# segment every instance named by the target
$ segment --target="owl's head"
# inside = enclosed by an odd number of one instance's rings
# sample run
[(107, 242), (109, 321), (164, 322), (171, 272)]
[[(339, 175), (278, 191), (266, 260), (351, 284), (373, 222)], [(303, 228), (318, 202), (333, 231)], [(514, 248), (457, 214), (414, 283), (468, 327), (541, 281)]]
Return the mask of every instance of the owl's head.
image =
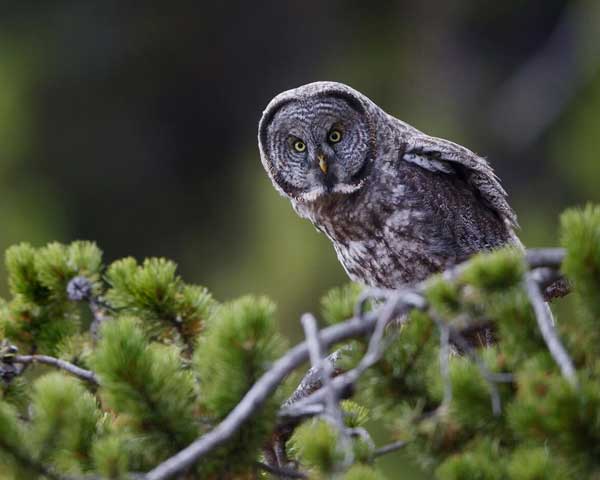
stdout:
[(374, 154), (375, 140), (373, 120), (370, 111), (372, 102), (358, 92), (343, 84), (332, 82), (315, 82), (280, 94), (271, 101), (265, 110), (259, 125), (258, 137), (262, 163), (276, 188), (285, 195), (301, 202), (311, 202), (329, 194), (350, 194), (360, 189), (364, 183)]

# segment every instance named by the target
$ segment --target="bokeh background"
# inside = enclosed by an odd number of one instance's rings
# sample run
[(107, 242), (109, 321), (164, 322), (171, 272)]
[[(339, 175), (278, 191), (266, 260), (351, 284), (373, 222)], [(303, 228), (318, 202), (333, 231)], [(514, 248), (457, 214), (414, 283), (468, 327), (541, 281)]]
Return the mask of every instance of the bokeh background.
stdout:
[(0, 250), (20, 240), (40, 245), (52, 240), (92, 239), (104, 250), (107, 262), (123, 256), (166, 256), (177, 261), (186, 280), (206, 285), (221, 301), (245, 293), (266, 293), (278, 303), (282, 327), (292, 340), (299, 338), (298, 316), (303, 310), (318, 310), (319, 298), (328, 287), (347, 281), (328, 241), (294, 214), (288, 202), (276, 194), (261, 167), (256, 142), (256, 126), (263, 108), (279, 92), (314, 80), (338, 80), (359, 89), (391, 113), (429, 133), (454, 140), (489, 158), (500, 176), (519, 215), (523, 239), (528, 246), (555, 246), (558, 214), (567, 206), (600, 200), (600, 1), (518, 0), (495, 2), (472, 0), (351, 1), (125, 2), (117, 0), (1, 1), (0, 8)]

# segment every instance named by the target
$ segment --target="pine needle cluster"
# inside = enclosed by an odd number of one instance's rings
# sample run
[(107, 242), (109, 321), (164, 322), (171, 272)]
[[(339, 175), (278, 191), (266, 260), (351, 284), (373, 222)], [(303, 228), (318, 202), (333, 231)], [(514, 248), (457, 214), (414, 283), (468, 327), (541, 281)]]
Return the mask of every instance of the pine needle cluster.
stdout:
[[(249, 296), (223, 304), (216, 302), (205, 288), (185, 283), (177, 273), (175, 263), (160, 258), (148, 259), (141, 264), (129, 257), (104, 266), (101, 251), (91, 242), (75, 242), (69, 245), (54, 243), (38, 249), (23, 243), (6, 251), (6, 262), (12, 299), (1, 304), (0, 321), (3, 343), (0, 352), (7, 369), (15, 355), (52, 355), (95, 372), (99, 386), (46, 367), (22, 366), (18, 374), (3, 373), (0, 390), (0, 479), (64, 478), (76, 475), (99, 475), (103, 478), (128, 478), (130, 472), (148, 471), (210, 429), (228, 413), (263, 372), (283, 351), (284, 343), (277, 329), (274, 306), (268, 299)], [(283, 399), (279, 393), (240, 431), (234, 441), (185, 474), (184, 478), (241, 478), (254, 472), (263, 442), (274, 424), (276, 408)], [(89, 330), (92, 323), (97, 323), (97, 331)], [(76, 289), (80, 296), (68, 294)]]

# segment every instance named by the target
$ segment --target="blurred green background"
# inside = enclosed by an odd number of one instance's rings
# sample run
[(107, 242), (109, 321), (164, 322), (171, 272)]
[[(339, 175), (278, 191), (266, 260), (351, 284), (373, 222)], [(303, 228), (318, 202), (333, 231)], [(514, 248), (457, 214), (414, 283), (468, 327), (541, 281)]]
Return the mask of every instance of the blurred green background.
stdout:
[(555, 246), (557, 215), (567, 206), (600, 199), (600, 1), (520, 0), (500, 2), (419, 0), (368, 2), (364, 1), (216, 2), (182, 1), (156, 2), (19, 0), (0, 2), (0, 249), (22, 240), (38, 245), (53, 240), (95, 239), (109, 261), (124, 256), (167, 256), (178, 262), (185, 279), (208, 286), (221, 301), (248, 292), (269, 294), (278, 304), (283, 328), (293, 341), (300, 337), (299, 314), (306, 310), (318, 311), (319, 299), (324, 290), (347, 280), (328, 241), (294, 214), (288, 202), (276, 194), (261, 167), (256, 142), (257, 121), (269, 100), (280, 91), (316, 80), (339, 80), (361, 90), (390, 113), (431, 134), (452, 139), (487, 157), (498, 172), (520, 217), (523, 239), (528, 246)]

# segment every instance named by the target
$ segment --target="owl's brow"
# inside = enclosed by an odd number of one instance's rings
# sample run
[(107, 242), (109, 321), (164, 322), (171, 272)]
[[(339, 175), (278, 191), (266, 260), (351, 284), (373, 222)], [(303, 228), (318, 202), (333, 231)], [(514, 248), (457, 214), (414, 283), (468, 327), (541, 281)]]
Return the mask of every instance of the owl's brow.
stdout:
[(362, 103), (359, 99), (352, 95), (348, 93), (337, 90), (325, 90), (315, 95), (315, 97), (319, 98), (323, 97), (330, 98), (335, 98), (340, 99), (346, 102), (349, 106), (360, 114), (365, 114), (366, 112), (364, 107)]

